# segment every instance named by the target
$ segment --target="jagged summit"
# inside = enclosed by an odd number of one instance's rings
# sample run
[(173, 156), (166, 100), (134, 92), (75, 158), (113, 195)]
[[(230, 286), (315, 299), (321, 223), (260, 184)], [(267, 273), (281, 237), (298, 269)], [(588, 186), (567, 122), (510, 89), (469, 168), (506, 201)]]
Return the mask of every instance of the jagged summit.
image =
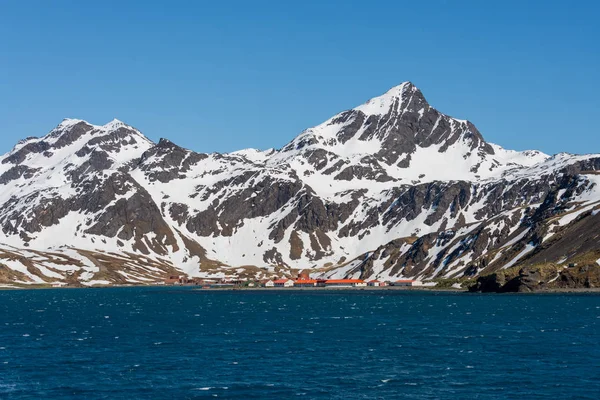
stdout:
[(56, 127), (64, 128), (62, 129), (81, 123), (85, 123), (89, 125), (91, 125), (85, 121), (81, 119), (68, 118), (64, 118), (60, 124)]
[[(454, 118), (440, 112), (429, 104), (419, 89), (410, 82), (405, 82), (357, 107), (341, 112), (316, 127), (307, 129), (283, 148), (281, 152), (270, 158), (272, 162), (287, 162), (290, 158), (307, 159), (312, 166), (326, 175), (337, 170), (333, 166), (344, 167), (344, 179), (358, 178), (384, 181), (407, 182), (424, 182), (438, 180), (461, 180), (474, 181), (498, 177), (510, 169), (543, 161), (547, 156), (538, 152), (512, 152), (487, 142), (471, 122)], [(296, 169), (300, 176), (317, 176), (300, 160)]]
[[(45, 170), (55, 168), (57, 164), (69, 164), (75, 166), (81, 164), (88, 155), (93, 154), (96, 160), (100, 157), (106, 160), (102, 163), (107, 167), (119, 165), (124, 162), (128, 162), (132, 158), (138, 156), (154, 144), (136, 129), (120, 121), (115, 119), (104, 125), (93, 125), (84, 120), (66, 118), (47, 134), (40, 138), (32, 138), (19, 142), (7, 155), (0, 157), (1, 163), (6, 166), (0, 169), (0, 174), (12, 165), (18, 166), (22, 170), (27, 169), (30, 174), (34, 172), (39, 173)], [(24, 174), (12, 174), (11, 176), (18, 178)]]
[(160, 138), (158, 143), (157, 144), (158, 147), (166, 148), (175, 147), (180, 147), (168, 139), (166, 138)]
[(141, 135), (142, 135), (140, 131), (122, 121), (115, 118), (109, 122), (103, 125), (90, 124), (87, 120), (71, 118), (65, 118), (44, 138), (50, 138), (59, 136), (64, 133), (69, 131), (78, 126), (85, 129), (103, 132), (110, 132), (122, 128), (126, 128), (136, 132)]
[(420, 91), (413, 83), (406, 81), (390, 89), (382, 95), (372, 98), (366, 102), (352, 109), (355, 110), (360, 111), (367, 115), (385, 115), (394, 107), (400, 107), (402, 103), (407, 101), (409, 96), (414, 95), (420, 97), (424, 102), (424, 99)]
[(124, 143), (131, 141), (142, 141), (149, 145), (154, 143), (135, 128), (117, 119), (115, 119), (103, 125), (95, 125), (81, 119), (66, 118), (45, 136), (37, 141), (43, 145), (47, 144), (54, 148), (60, 148), (68, 146), (77, 142), (82, 142), (92, 137), (97, 137), (96, 142), (101, 141), (100, 137), (104, 137), (107, 140), (120, 140)]
[(70, 118), (64, 118), (61, 123), (56, 128), (68, 128), (75, 125), (82, 123), (95, 128), (102, 128), (109, 129), (114, 127), (125, 126), (130, 126), (125, 123), (115, 118), (109, 122), (103, 125), (98, 125), (92, 124), (87, 121), (82, 119)]
[[(386, 147), (405, 146), (397, 150), (403, 153), (414, 151), (415, 145), (426, 147), (444, 142), (450, 145), (460, 139), (467, 139), (471, 147), (486, 147), (486, 151), (491, 152), (490, 148), (485, 146), (485, 141), (474, 125), (467, 121), (450, 117), (438, 111), (429, 105), (420, 90), (410, 82), (405, 82), (392, 88), (382, 95), (371, 99), (361, 105), (338, 114), (316, 127), (308, 129), (301, 134), (299, 138), (303, 146), (322, 142), (335, 144), (339, 143), (343, 144), (353, 138), (362, 143), (378, 141)], [(295, 141), (296, 148), (299, 143)]]
[(113, 130), (117, 129), (121, 127), (130, 127), (130, 126), (123, 122), (115, 118), (115, 119), (104, 125), (103, 126), (104, 129), (109, 130)]

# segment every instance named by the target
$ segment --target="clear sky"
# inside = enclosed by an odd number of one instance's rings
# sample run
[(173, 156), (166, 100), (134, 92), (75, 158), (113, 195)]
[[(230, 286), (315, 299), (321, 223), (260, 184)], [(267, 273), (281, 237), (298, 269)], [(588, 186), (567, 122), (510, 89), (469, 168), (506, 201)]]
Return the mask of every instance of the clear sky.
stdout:
[(201, 152), (224, 152), (250, 147), (260, 148), (281, 147), (304, 129), (382, 93), (408, 79), (421, 89), (430, 104), (446, 114), (473, 121), (487, 140), (512, 149), (539, 149), (550, 154), (562, 151), (578, 153), (600, 152), (600, 22), (600, 3), (593, 1), (328, 1), (173, 1), (0, 0), (0, 153), (8, 151), (20, 138), (45, 135), (65, 117), (85, 119), (94, 124), (105, 124), (115, 117), (136, 127), (155, 141), (164, 136), (180, 145)]

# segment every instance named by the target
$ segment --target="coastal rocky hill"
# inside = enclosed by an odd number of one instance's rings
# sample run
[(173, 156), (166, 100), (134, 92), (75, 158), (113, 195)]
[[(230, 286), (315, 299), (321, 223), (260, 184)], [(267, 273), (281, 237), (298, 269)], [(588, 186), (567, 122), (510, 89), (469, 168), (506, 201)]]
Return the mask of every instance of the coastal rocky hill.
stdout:
[(567, 267), (600, 263), (600, 155), (543, 154), (537, 151), (512, 151), (488, 142), (471, 122), (447, 116), (429, 105), (420, 90), (407, 81), (353, 109), (344, 111), (315, 127), (306, 130), (281, 149), (262, 151), (249, 149), (226, 154), (193, 152), (164, 139), (154, 143), (133, 127), (116, 120), (100, 127), (81, 120), (66, 119), (44, 137), (24, 139), (0, 159), (0, 283), (5, 284), (48, 284), (58, 282), (83, 285), (162, 282), (166, 276), (183, 274), (207, 278), (291, 276), (301, 270), (311, 270), (313, 277), (399, 279), (474, 278), (523, 265), (552, 264)]

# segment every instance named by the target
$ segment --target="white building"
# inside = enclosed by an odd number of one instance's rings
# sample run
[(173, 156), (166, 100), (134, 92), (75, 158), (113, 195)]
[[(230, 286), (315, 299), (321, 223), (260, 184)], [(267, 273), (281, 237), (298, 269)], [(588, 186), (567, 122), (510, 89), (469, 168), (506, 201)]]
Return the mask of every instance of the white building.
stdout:
[(423, 283), (422, 281), (409, 279), (401, 279), (401, 280), (394, 281), (392, 285), (395, 286), (415, 287), (418, 286), (432, 286), (427, 283)]
[(294, 281), (291, 279), (287, 279), (283, 278), (285, 279), (279, 279), (273, 282), (274, 283), (274, 287), (282, 287), (286, 288), (293, 287), (294, 285)]

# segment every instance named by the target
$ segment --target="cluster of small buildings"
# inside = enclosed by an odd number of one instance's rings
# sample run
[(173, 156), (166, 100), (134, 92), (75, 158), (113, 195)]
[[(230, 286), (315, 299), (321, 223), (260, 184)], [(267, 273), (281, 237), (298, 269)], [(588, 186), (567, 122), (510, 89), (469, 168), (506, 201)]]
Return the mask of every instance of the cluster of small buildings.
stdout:
[(405, 287), (420, 286), (421, 282), (414, 280), (381, 281), (377, 280), (373, 280), (367, 281), (359, 279), (313, 279), (302, 277), (295, 279), (286, 278), (273, 280), (267, 280), (261, 281), (261, 287), (274, 287), (288, 288), (297, 287), (336, 287), (340, 288), (347, 287), (368, 287), (403, 286)]
[(170, 276), (165, 280), (165, 284), (168, 285), (201, 285), (205, 282), (203, 280), (196, 278), (189, 277), (184, 275), (179, 275), (181, 276)]
[(252, 285), (254, 283), (241, 280), (234, 280), (212, 279), (194, 278), (182, 275), (180, 276), (171, 276), (164, 281), (165, 285), (175, 285), (196, 286), (221, 288), (236, 287)]
[(268, 279), (260, 281), (238, 280), (223, 280), (192, 278), (185, 276), (172, 276), (165, 280), (165, 285), (178, 285), (201, 286), (204, 288), (236, 288), (245, 287), (252, 288), (256, 287), (273, 288), (300, 288), (323, 287), (351, 288), (354, 287), (375, 287), (398, 286), (410, 287), (423, 285), (420, 281), (412, 280), (403, 280), (389, 281), (371, 280), (367, 281), (360, 279), (313, 279), (306, 275), (300, 275), (296, 279), (286, 278), (280, 278)]

